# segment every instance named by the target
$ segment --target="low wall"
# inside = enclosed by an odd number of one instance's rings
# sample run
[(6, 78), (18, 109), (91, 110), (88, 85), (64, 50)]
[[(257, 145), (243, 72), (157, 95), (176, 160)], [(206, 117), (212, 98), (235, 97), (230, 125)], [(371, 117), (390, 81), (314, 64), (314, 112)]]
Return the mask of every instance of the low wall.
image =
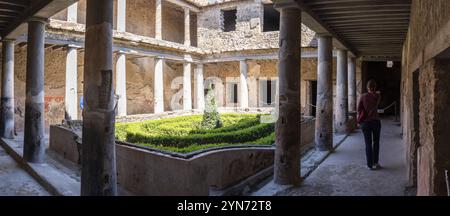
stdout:
[[(188, 154), (176, 154), (138, 146), (129, 143), (117, 142), (116, 147), (116, 156), (118, 183), (120, 187), (136, 195), (174, 195), (178, 196), (187, 195), (209, 195), (211, 190), (223, 190), (244, 180), (273, 165), (274, 157), (274, 146), (240, 146), (205, 150)], [(80, 164), (81, 145), (78, 135), (67, 128), (55, 124), (50, 130), (50, 149), (61, 157), (74, 163)], [(306, 148), (314, 142), (314, 119), (306, 119), (302, 124), (301, 147)]]

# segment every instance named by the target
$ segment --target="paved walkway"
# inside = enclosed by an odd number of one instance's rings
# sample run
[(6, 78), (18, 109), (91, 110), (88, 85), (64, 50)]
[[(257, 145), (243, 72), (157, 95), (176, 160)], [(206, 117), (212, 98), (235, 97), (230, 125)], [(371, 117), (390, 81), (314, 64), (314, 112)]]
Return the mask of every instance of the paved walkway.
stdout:
[(46, 196), (51, 195), (39, 184), (24, 170), (7, 154), (0, 145), (0, 196)]
[(382, 131), (380, 147), (380, 164), (384, 168), (373, 172), (367, 168), (365, 160), (365, 147), (361, 131), (359, 130), (352, 134), (308, 177), (304, 181), (301, 187), (287, 190), (277, 195), (298, 196), (391, 196), (401, 196), (405, 195), (404, 191), (407, 184), (405, 158), (405, 151), (401, 141), (400, 132), (400, 127), (391, 120), (382, 121)]

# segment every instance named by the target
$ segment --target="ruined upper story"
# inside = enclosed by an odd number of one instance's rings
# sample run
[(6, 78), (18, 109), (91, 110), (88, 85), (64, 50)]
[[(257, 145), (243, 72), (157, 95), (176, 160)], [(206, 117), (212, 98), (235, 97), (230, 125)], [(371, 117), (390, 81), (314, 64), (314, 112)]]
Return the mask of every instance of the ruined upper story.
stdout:
[[(271, 50), (279, 48), (279, 12), (274, 9), (271, 0), (144, 0), (126, 0), (125, 15), (125, 31), (118, 29), (118, 11), (120, 11), (118, 0), (114, 0), (114, 19), (115, 39), (119, 38), (123, 41), (145, 43), (150, 46), (155, 46), (194, 55), (203, 55), (234, 51), (250, 50)], [(80, 33), (84, 32), (84, 25), (86, 21), (86, 0), (79, 0), (74, 16), (74, 9), (66, 9), (52, 17), (49, 27), (50, 33), (54, 32), (62, 34)], [(315, 33), (302, 24), (302, 47), (310, 47), (312, 43)]]

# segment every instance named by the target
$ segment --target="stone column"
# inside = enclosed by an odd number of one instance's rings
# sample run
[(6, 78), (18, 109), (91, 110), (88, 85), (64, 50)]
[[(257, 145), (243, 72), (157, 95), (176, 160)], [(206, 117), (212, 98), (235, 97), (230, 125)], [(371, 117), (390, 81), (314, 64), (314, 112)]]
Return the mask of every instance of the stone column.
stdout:
[(161, 40), (162, 38), (162, 0), (156, 0), (156, 8), (155, 13), (156, 17), (155, 22), (155, 38)]
[(239, 96), (240, 106), (242, 108), (248, 108), (249, 106), (249, 101), (248, 78), (248, 65), (246, 61), (247, 60), (241, 60), (240, 63), (240, 92)]
[(203, 64), (197, 64), (197, 67), (195, 71), (195, 77), (197, 85), (196, 86), (196, 92), (197, 96), (196, 107), (197, 109), (203, 111), (205, 107), (205, 102), (204, 95), (205, 97), (204, 91), (204, 87), (203, 68)]
[(44, 45), (46, 20), (37, 18), (32, 18), (28, 23), (28, 35), (27, 58), (26, 81), (25, 121), (23, 158), (27, 161), (34, 163), (40, 163), (44, 162), (45, 149), (44, 126), (44, 60), (45, 54)]
[(184, 8), (184, 19), (185, 37), (184, 44), (185, 46), (189, 46), (191, 45), (190, 32), (190, 13), (189, 8)]
[(121, 52), (120, 51), (117, 55), (116, 72), (116, 95), (118, 96), (117, 107), (117, 115), (120, 116), (126, 116), (127, 114), (127, 104), (126, 83), (126, 57), (125, 53)]
[(112, 35), (113, 31), (113, 0), (96, 0), (94, 1), (87, 1), (86, 18), (85, 46), (84, 89), (83, 131), (82, 157), (81, 188), (81, 195), (87, 195), (104, 196), (117, 195), (117, 180), (116, 165), (115, 142), (115, 104), (113, 82), (113, 60), (112, 51), (113, 39)]
[(328, 151), (332, 150), (333, 144), (333, 91), (332, 76), (333, 70), (332, 68), (333, 54), (332, 37), (327, 35), (318, 37), (318, 63), (317, 86), (317, 105), (316, 110), (315, 133), (315, 140), (316, 148), (322, 151)]
[(356, 58), (352, 57), (351, 57), (347, 60), (349, 60), (348, 65), (348, 95), (349, 99), (348, 100), (349, 108), (349, 112), (356, 112), (357, 104), (356, 75)]
[(78, 76), (77, 51), (77, 47), (70, 45), (67, 47), (66, 66), (66, 71), (65, 94), (65, 120), (76, 120), (78, 117), (78, 93), (77, 88), (78, 84), (77, 80)]
[(183, 64), (183, 110), (188, 111), (192, 109), (191, 89), (191, 63), (187, 62)]
[(347, 72), (348, 68), (347, 61), (347, 50), (337, 50), (337, 68), (336, 91), (336, 110), (335, 129), (337, 133), (348, 133), (347, 127), (348, 128), (347, 124), (348, 120), (348, 81), (347, 77), (348, 73)]
[(276, 146), (275, 155), (274, 178), (275, 183), (283, 185), (299, 185), (301, 180), (300, 171), (300, 124), (301, 120), (300, 99), (300, 90), (301, 36), (301, 10), (295, 7), (286, 7), (281, 9), (280, 24), (280, 38), (279, 63), (278, 67), (279, 75), (279, 117), (276, 124)]
[(122, 32), (126, 32), (126, 0), (117, 0), (117, 31)]
[(78, 20), (76, 19), (78, 18), (77, 13), (78, 7), (78, 3), (79, 2), (75, 3), (68, 7), (67, 20), (69, 22), (77, 23)]
[(155, 58), (154, 83), (154, 113), (163, 113), (164, 111), (164, 91), (163, 72), (164, 60), (159, 58)]
[(2, 81), (1, 85), (2, 89), (1, 102), (0, 127), (0, 136), (4, 138), (13, 139), (15, 134), (14, 129), (15, 122), (14, 121), (14, 40), (3, 40), (2, 44), (3, 58), (2, 57), (3, 64)]

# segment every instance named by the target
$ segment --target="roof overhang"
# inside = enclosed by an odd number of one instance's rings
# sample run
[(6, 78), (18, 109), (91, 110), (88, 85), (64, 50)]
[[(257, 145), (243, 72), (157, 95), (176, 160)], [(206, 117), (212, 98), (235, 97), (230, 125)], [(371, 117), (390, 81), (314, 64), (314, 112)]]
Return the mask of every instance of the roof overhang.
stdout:
[(38, 18), (47, 19), (64, 9), (76, 2), (79, 0), (0, 0), (0, 31), (2, 39), (14, 39), (18, 37), (23, 34), (27, 34), (27, 22), (31, 17)]
[(334, 37), (334, 47), (341, 49), (346, 49), (358, 56), (382, 59), (400, 58), (402, 54), (402, 47), (408, 30), (410, 14), (411, 0), (274, 0), (276, 7), (296, 6), (302, 10), (302, 22), (318, 34), (328, 34)]

